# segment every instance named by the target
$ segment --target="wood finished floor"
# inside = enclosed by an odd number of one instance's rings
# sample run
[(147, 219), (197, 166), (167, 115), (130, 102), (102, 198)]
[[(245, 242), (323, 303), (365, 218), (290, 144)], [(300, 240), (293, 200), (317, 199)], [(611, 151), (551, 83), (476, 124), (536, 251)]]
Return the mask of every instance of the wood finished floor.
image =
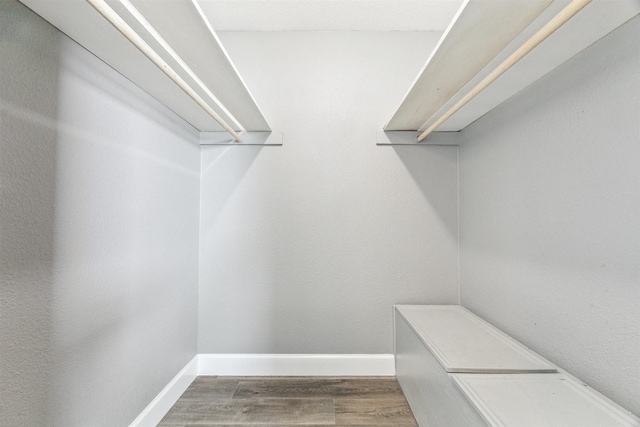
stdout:
[(340, 426), (361, 427), (365, 426), (388, 427), (418, 427), (396, 379), (392, 377), (224, 377), (201, 376), (194, 381), (159, 424), (164, 427), (176, 427), (271, 426)]

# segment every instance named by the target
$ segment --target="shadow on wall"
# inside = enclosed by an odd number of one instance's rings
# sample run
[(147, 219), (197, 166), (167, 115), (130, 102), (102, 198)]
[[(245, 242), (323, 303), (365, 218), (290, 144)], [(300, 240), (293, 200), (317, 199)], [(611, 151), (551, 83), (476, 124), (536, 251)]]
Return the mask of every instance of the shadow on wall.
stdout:
[[(201, 197), (200, 218), (200, 247), (208, 247), (213, 244), (216, 238), (216, 225), (219, 218), (223, 215), (228, 204), (249, 169), (262, 150), (261, 146), (201, 146), (201, 192), (211, 192), (205, 197)], [(201, 268), (204, 267), (201, 262)]]
[(199, 173), (200, 155), (196, 131), (18, 2), (0, 0), (0, 425), (125, 425), (131, 422), (196, 352)]
[(203, 222), (200, 226), (203, 226), (202, 235), (207, 238), (208, 224), (214, 224), (245, 175), (261, 151), (262, 146), (201, 146), (202, 161), (201, 165), (202, 189), (211, 189), (215, 194), (211, 203), (201, 206)]
[[(56, 128), (41, 124), (56, 122), (57, 89), (60, 35), (50, 27), (44, 37), (33, 38), (32, 27), (40, 24), (35, 16), (24, 19), (24, 7), (15, 2), (0, 2), (0, 275), (0, 425), (47, 425), (46, 411), (50, 379), (53, 267), (56, 153)], [(41, 67), (43, 61), (51, 66)]]
[[(225, 286), (231, 278), (218, 274), (227, 266), (246, 259), (249, 255), (241, 251), (238, 245), (257, 224), (244, 222), (235, 218), (234, 198), (243, 190), (242, 183), (247, 173), (263, 148), (259, 146), (201, 146), (201, 153), (200, 258), (200, 280), (199, 299), (199, 352), (203, 352), (202, 336), (219, 336), (214, 331), (221, 329), (226, 330), (230, 325), (209, 322), (201, 316), (203, 312), (213, 311), (220, 314), (222, 318), (229, 319), (223, 314), (228, 310), (236, 310), (229, 302), (236, 296), (252, 292), (250, 284), (259, 278), (263, 281), (266, 276), (265, 269), (260, 267), (266, 260), (262, 258), (255, 258), (248, 268), (241, 269), (241, 285), (237, 287)], [(252, 307), (247, 297), (247, 303), (244, 308), (254, 318), (260, 317), (259, 307)], [(271, 300), (271, 290), (264, 287), (259, 289), (261, 301)], [(259, 200), (252, 200), (258, 205), (246, 207), (254, 214), (260, 216), (261, 209)], [(234, 324), (235, 334), (245, 334), (251, 331), (237, 330), (238, 326)], [(218, 278), (212, 283), (207, 283), (203, 286), (204, 281), (212, 277)], [(212, 257), (207, 256), (213, 251), (217, 254)]]
[[(450, 186), (443, 187), (441, 182), (433, 181), (432, 176), (446, 176), (446, 171), (452, 168), (457, 169), (457, 149), (456, 145), (446, 146), (426, 144), (422, 146), (415, 145), (405, 146), (393, 146), (395, 152), (404, 165), (423, 195), (450, 235), (457, 240), (458, 232), (458, 216), (452, 216), (450, 212), (457, 212), (456, 199), (451, 197), (451, 190), (457, 191), (457, 181)], [(439, 173), (434, 171), (443, 170)]]

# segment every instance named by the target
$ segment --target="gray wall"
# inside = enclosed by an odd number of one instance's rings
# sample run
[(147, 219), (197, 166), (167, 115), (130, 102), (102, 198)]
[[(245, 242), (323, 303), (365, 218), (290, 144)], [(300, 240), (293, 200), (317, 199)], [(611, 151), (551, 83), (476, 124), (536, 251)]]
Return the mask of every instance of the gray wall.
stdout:
[(461, 300), (464, 305), (640, 416), (640, 47), (640, 17), (635, 19), (568, 62), (465, 130), (460, 155)]
[[(638, 18), (467, 129), (460, 155), (461, 290), (458, 286), (457, 148), (453, 147), (375, 147), (375, 132), (392, 113), (440, 34), (406, 33), (225, 33), (220, 36), (274, 128), (285, 132), (284, 148), (206, 147), (200, 155), (195, 131), (137, 88), (14, 1), (1, 0), (0, 13), (0, 425), (127, 425), (195, 354), (198, 311), (200, 353), (391, 353), (391, 303), (457, 303), (460, 291), (463, 304), (630, 409), (640, 414), (640, 286), (640, 191)], [(198, 238), (200, 242), (200, 299), (198, 308)]]
[(199, 181), (200, 158), (196, 132), (140, 90), (15, 1), (1, 0), (0, 9), (0, 426), (112, 426), (129, 424), (196, 353)]
[(207, 147), (202, 150), (201, 247), (199, 317), (199, 352), (206, 353), (392, 353), (392, 303), (454, 303), (458, 302), (457, 247), (457, 147), (413, 147), (398, 149), (375, 146), (376, 133), (391, 115), (441, 34), (433, 33), (300, 32), (242, 33), (220, 33), (221, 39), (274, 129), (284, 132), (284, 147)]

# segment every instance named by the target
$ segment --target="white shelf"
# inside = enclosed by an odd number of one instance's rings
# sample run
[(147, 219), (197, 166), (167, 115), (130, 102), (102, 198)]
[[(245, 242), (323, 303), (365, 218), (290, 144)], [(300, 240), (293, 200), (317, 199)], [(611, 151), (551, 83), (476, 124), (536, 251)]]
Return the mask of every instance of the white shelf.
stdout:
[[(242, 130), (238, 123), (248, 131), (270, 131), (269, 126), (251, 95), (216, 36), (207, 26), (190, 0), (132, 0), (131, 2), (223, 105), (219, 106), (176, 62), (120, 2), (109, 0), (108, 4), (191, 86), (205, 99), (218, 114), (235, 129)], [(222, 127), (216, 122), (104, 19), (86, 1), (44, 0), (20, 0), (26, 5), (64, 33), (115, 69), (201, 131), (223, 131)]]
[[(384, 130), (423, 131), (488, 74), (569, 3), (569, 0), (504, 2), (499, 0), (468, 0), (463, 5), (415, 81), (402, 103)], [(640, 2), (633, 0), (595, 0), (574, 17), (442, 125), (438, 131), (460, 131), (491, 110), (635, 16), (640, 12)]]
[(396, 371), (397, 377), (419, 425), (424, 426), (454, 426), (515, 427), (554, 426), (561, 427), (640, 426), (640, 420), (631, 413), (546, 360), (493, 326), (458, 305), (396, 305), (394, 318)]
[(395, 309), (407, 322), (442, 366), (447, 373), (506, 373), (523, 372), (532, 373), (557, 372), (556, 367), (512, 338), (459, 305), (398, 305)]
[(524, 427), (547, 426), (565, 427), (640, 426), (640, 420), (628, 412), (576, 379), (563, 373), (557, 374), (515, 374), (505, 375), (473, 374), (452, 374), (454, 381), (490, 427), (504, 427), (513, 426)]

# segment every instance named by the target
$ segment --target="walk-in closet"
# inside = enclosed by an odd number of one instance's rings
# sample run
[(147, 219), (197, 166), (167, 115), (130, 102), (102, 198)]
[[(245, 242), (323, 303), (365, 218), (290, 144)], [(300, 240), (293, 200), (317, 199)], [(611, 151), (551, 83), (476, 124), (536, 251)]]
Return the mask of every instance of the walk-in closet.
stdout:
[(228, 425), (441, 426), (640, 426), (640, 0), (0, 0), (0, 427), (45, 426), (83, 427)]

